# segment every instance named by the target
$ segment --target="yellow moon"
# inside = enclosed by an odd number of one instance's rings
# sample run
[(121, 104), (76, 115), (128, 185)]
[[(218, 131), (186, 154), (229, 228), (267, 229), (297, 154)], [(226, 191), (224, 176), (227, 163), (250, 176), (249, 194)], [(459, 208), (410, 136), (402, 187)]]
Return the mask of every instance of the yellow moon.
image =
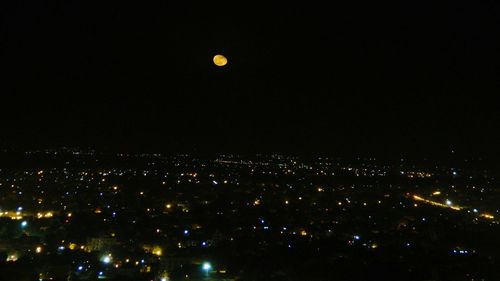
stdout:
[(226, 65), (228, 62), (227, 58), (225, 56), (218, 54), (214, 56), (213, 59), (214, 64), (221, 67)]

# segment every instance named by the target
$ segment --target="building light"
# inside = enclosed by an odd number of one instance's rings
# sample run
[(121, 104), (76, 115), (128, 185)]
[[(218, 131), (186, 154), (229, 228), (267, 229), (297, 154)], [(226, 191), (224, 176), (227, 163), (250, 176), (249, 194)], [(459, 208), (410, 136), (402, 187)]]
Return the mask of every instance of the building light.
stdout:
[(14, 262), (18, 260), (18, 256), (14, 254), (13, 255), (9, 255), (6, 260), (7, 261), (9, 261)]
[(162, 256), (162, 252), (163, 253), (161, 248), (159, 247), (154, 247), (152, 253), (157, 256)]

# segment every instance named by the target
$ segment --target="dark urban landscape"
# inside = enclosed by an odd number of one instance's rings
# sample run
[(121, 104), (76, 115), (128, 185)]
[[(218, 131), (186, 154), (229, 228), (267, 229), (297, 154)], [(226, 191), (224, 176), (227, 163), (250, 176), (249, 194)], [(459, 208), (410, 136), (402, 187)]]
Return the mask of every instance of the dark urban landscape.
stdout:
[(404, 159), (390, 162), (369, 158), (346, 159), (322, 157), (302, 158), (284, 155), (220, 155), (212, 157), (198, 157), (191, 155), (127, 154), (107, 154), (90, 150), (58, 149), (21, 152), (3, 151), (0, 175), (0, 251), (1, 255), (0, 274), (10, 280), (272, 280), (499, 280), (500, 229), (498, 201), (500, 197), (498, 172), (481, 167), (482, 159), (463, 159), (452, 166), (422, 159), (417, 162)]

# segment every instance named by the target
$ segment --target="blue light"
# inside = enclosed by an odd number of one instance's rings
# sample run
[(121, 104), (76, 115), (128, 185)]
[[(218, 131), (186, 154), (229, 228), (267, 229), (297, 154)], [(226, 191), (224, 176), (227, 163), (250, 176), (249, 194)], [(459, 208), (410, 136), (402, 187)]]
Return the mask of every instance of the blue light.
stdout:
[(206, 242), (202, 242), (202, 246), (206, 247), (205, 246), (208, 244)]
[(360, 240), (360, 236), (359, 235), (355, 235), (353, 236), (354, 240)]
[(21, 221), (21, 227), (25, 228), (28, 224), (27, 221), (23, 221), (22, 223)]
[(189, 231), (188, 230), (184, 230), (183, 234), (184, 232), (184, 235), (188, 235), (189, 233)]
[(102, 276), (103, 274), (102, 270), (100, 273), (99, 271), (99, 276)]
[(19, 207), (18, 206), (17, 211), (22, 211), (23, 209), (23, 207)]
[(78, 266), (77, 270), (78, 268), (78, 271), (82, 271), (83, 270), (83, 266)]

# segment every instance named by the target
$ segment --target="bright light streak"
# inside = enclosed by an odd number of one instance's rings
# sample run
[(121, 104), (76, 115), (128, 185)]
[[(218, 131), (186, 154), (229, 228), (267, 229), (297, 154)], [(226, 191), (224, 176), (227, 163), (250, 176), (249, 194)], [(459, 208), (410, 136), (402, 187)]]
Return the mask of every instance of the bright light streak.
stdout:
[(457, 211), (462, 210), (462, 207), (451, 204), (453, 203), (449, 200), (446, 200), (446, 204), (441, 203), (423, 198), (417, 195), (413, 195), (412, 198), (417, 201), (421, 201), (431, 205), (440, 207), (445, 208), (449, 208)]
[(484, 213), (480, 215), (482, 216), (481, 217), (488, 219), (494, 219), (495, 217), (493, 215)]

